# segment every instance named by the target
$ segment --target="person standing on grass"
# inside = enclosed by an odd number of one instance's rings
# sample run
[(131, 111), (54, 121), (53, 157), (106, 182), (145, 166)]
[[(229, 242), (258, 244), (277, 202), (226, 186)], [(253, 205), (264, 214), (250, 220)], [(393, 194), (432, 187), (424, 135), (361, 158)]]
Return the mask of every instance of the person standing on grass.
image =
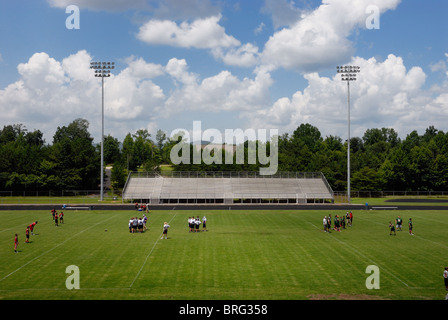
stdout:
[(334, 230), (340, 232), (340, 224), (339, 217), (340, 216), (336, 215), (334, 221), (335, 225)]
[(191, 232), (193, 232), (194, 234), (196, 225), (195, 221), (196, 221), (193, 215), (191, 218)]
[(144, 213), (143, 218), (143, 231), (146, 231), (147, 229), (147, 228), (146, 224), (148, 219)]
[(414, 235), (412, 231), (413, 227), (412, 217), (411, 219), (410, 217), (408, 223), (409, 229), (409, 233), (410, 235)]
[(143, 233), (143, 218), (139, 218), (138, 221), (138, 231), (139, 233)]
[(17, 253), (19, 252), (17, 250), (18, 246), (18, 242), (19, 242), (18, 238), (18, 234), (16, 232), (14, 240), (14, 252)]
[(30, 230), (29, 226), (27, 226), (26, 231), (26, 238), (25, 243), (29, 243), (29, 240)]
[(54, 218), (55, 226), (58, 227), (58, 214), (56, 213)]
[(196, 232), (199, 232), (199, 228), (201, 223), (199, 216), (198, 215), (195, 221), (196, 227)]
[(170, 227), (166, 221), (165, 223), (164, 221), (163, 232), (161, 239), (165, 238), (166, 240), (167, 238), (167, 234), (169, 226)]
[(393, 231), (394, 235), (396, 235), (395, 227), (394, 222), (393, 224), (390, 220), (389, 225), (390, 230), (390, 234), (391, 236)]
[(324, 216), (323, 221), (323, 228), (324, 230), (322, 231), (327, 232), (327, 218), (328, 217)]
[(397, 231), (402, 231), (402, 220), (400, 216), (398, 216), (398, 218), (396, 220)]
[(59, 215), (59, 221), (62, 225), (64, 222), (64, 214), (61, 210), (61, 213)]
[(206, 222), (207, 220), (205, 216), (204, 215), (202, 220), (203, 224), (203, 231), (207, 231), (206, 226)]
[(327, 219), (327, 226), (328, 232), (332, 232), (330, 231), (331, 229), (331, 215), (330, 213)]

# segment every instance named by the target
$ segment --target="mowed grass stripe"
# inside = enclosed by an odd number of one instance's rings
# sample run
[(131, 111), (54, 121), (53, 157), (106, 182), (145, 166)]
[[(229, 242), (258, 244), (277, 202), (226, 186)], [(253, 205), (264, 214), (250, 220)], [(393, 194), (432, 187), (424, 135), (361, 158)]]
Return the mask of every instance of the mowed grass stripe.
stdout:
[[(442, 241), (448, 240), (444, 227), (440, 228), (436, 228), (434, 223), (425, 221), (429, 212), (424, 212), (420, 214), (413, 211), (405, 211), (397, 212), (394, 211), (390, 212), (385, 212), (380, 215), (359, 215), (359, 218), (370, 223), (375, 228), (374, 232), (376, 237), (375, 243), (379, 244), (368, 249), (378, 256), (385, 255), (388, 259), (383, 263), (388, 264), (394, 264), (400, 268), (404, 281), (411, 284), (410, 287), (436, 287), (434, 280), (446, 263), (445, 253), (446, 247)], [(394, 221), (399, 214), (404, 219), (402, 231), (397, 231), (397, 236), (384, 237), (382, 234), (389, 234), (388, 221)], [(409, 235), (407, 223), (409, 217), (413, 217), (414, 223), (414, 236)], [(443, 218), (447, 218), (438, 213), (439, 221), (443, 222)], [(432, 246), (430, 251), (428, 245)], [(366, 247), (362, 249), (366, 252)], [(424, 237), (419, 235), (423, 233)]]
[[(149, 252), (146, 256), (146, 257), (141, 267), (137, 273), (129, 287), (131, 288), (139, 276), (143, 269), (149, 257), (152, 253), (159, 240), (160, 239), (157, 239)], [(176, 215), (175, 215), (167, 222), (169, 226), (171, 222), (172, 222)], [(163, 230), (159, 236), (161, 237), (163, 234)]]
[(365, 213), (363, 212), (356, 215), (354, 220), (355, 232), (356, 234), (360, 229), (364, 233), (362, 238), (357, 241), (350, 241), (342, 239), (335, 239), (343, 244), (342, 248), (344, 248), (356, 256), (360, 257), (365, 261), (364, 270), (369, 265), (375, 265), (379, 267), (383, 278), (382, 283), (401, 288), (410, 288), (409, 280), (403, 279), (402, 275), (392, 270), (388, 267), (392, 263), (391, 257), (397, 257), (393, 255), (397, 248), (392, 238), (388, 238), (388, 224), (377, 223), (373, 224), (375, 217), (365, 217)]
[(339, 232), (331, 230), (331, 233), (325, 233), (322, 228), (310, 223), (322, 236), (313, 241), (315, 244), (315, 251), (312, 256), (316, 256), (317, 252), (322, 252), (322, 257), (318, 260), (323, 262), (325, 272), (321, 275), (324, 280), (331, 287), (333, 292), (341, 293), (348, 286), (352, 287), (353, 293), (365, 289), (365, 267), (373, 263), (369, 258), (358, 254), (350, 247), (354, 244), (339, 238), (351, 237), (348, 235), (354, 231), (350, 228)]
[[(97, 222), (97, 224), (91, 226), (75, 234), (61, 242), (54, 242), (57, 244), (33, 258), (14, 270), (0, 278), (0, 283), (11, 276), (15, 274), (20, 270), (26, 267), (42, 257), (46, 255), (67, 243), (69, 241), (85, 232), (90, 229), (101, 223), (102, 222)], [(56, 258), (51, 259), (46, 259), (43, 266), (43, 270), (50, 270), (51, 274), (51, 266)], [(33, 267), (34, 271), (39, 270), (39, 268)], [(30, 270), (30, 274), (34, 275), (33, 270)], [(38, 279), (38, 277), (33, 277), (32, 275), (31, 279)], [(106, 219), (108, 220), (113, 218), (113, 216)], [(32, 281), (28, 280), (28, 284)], [(31, 245), (30, 243), (26, 245)], [(24, 278), (21, 276), (22, 280)], [(37, 234), (37, 229), (36, 232)]]
[[(26, 252), (28, 258), (34, 254), (34, 258), (25, 262), (26, 270), (26, 277), (21, 276), (21, 281), (12, 280), (14, 286), (42, 288), (50, 288), (54, 286), (61, 288), (65, 288), (65, 280), (67, 276), (64, 272), (66, 267), (73, 264), (80, 268), (83, 288), (120, 288), (127, 287), (141, 265), (144, 257), (141, 253), (151, 237), (150, 233), (130, 235), (127, 226), (130, 217), (137, 214), (131, 213), (125, 216), (119, 215), (122, 219), (116, 219), (115, 215), (100, 213), (84, 213), (79, 215), (75, 214), (71, 216), (69, 221), (59, 227), (55, 227), (53, 222), (45, 224), (38, 223), (39, 236), (31, 236), (33, 243), (20, 245), (23, 250), (19, 255)], [(39, 263), (35, 261), (52, 251), (52, 258), (46, 258)], [(84, 233), (83, 241), (70, 241), (79, 234)], [(150, 242), (155, 242), (160, 235), (158, 226), (157, 232)], [(64, 238), (69, 237), (61, 243), (58, 236)], [(0, 288), (6, 288), (8, 284), (4, 282)], [(154, 223), (160, 224), (156, 215)], [(55, 239), (46, 242), (38, 240), (49, 240), (49, 238)], [(64, 245), (61, 249), (57, 248)]]
[[(366, 234), (364, 239), (371, 239), (367, 241), (356, 242), (357, 250), (371, 257), (379, 257), (375, 259), (382, 271), (384, 275), (382, 283), (385, 285), (390, 285), (402, 288), (403, 283), (409, 289), (425, 287), (430, 289), (434, 282), (428, 282), (429, 278), (434, 279), (435, 274), (427, 271), (428, 264), (432, 268), (440, 269), (440, 256), (434, 254), (432, 250), (432, 257), (428, 256), (427, 246), (425, 246), (414, 236), (409, 236), (407, 228), (407, 221), (403, 221), (403, 231), (397, 231), (397, 236), (389, 236), (388, 222), (393, 221), (399, 214), (403, 218), (409, 212), (384, 212), (380, 214), (363, 213), (356, 216), (357, 220), (363, 223), (361, 228)], [(398, 273), (391, 270), (400, 270)], [(391, 279), (386, 278), (392, 275)], [(426, 259), (421, 258), (426, 255)], [(394, 279), (399, 281), (394, 283)]]

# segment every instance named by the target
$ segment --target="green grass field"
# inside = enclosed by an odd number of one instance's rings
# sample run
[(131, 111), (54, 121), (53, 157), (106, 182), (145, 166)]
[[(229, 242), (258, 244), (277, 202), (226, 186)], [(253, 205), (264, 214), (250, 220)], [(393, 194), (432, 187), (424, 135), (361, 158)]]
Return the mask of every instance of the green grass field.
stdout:
[[(65, 224), (55, 227), (48, 211), (0, 211), (0, 299), (159, 299), (206, 300), (243, 299), (247, 300), (322, 299), (444, 299), (446, 294), (442, 277), (443, 267), (448, 265), (448, 232), (448, 211), (355, 211), (353, 227), (329, 234), (322, 231), (322, 217), (330, 213), (334, 216), (342, 211), (222, 211), (154, 211), (149, 216), (149, 230), (141, 234), (129, 234), (128, 221), (136, 212), (111, 211), (65, 212)], [(187, 218), (191, 215), (202, 217), (205, 213), (208, 220), (208, 232), (188, 233)], [(370, 264), (379, 267), (380, 289), (367, 289), (365, 284), (368, 276), (366, 269)], [(67, 290), (66, 281), (69, 276), (65, 269), (72, 264), (79, 268), (80, 289)], [(399, 215), (404, 219), (404, 229), (395, 236), (389, 236), (388, 222)], [(29, 244), (25, 244), (25, 227), (35, 220), (39, 222)], [(171, 225), (167, 240), (160, 238), (164, 220)], [(410, 216), (414, 221), (414, 237), (407, 233), (407, 221)], [(19, 253), (14, 253), (13, 242), (16, 231), (19, 235)]]

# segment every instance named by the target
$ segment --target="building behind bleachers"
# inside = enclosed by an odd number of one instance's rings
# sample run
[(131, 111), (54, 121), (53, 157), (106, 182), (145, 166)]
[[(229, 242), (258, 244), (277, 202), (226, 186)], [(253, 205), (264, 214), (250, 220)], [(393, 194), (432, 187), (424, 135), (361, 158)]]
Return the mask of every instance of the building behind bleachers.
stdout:
[(156, 173), (140, 172), (131, 172), (123, 190), (123, 201), (129, 200), (154, 204), (162, 204), (217, 203), (227, 204), (240, 203), (309, 203), (330, 202), (334, 201), (333, 191), (322, 173), (309, 173), (279, 172), (275, 175), (269, 176), (262, 176), (255, 172), (172, 172), (162, 175)]

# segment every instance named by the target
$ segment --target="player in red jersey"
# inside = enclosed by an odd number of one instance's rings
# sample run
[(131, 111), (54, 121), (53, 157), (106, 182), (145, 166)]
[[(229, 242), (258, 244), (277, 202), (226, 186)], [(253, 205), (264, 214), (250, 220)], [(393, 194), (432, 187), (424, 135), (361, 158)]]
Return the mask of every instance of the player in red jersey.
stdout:
[(14, 252), (17, 253), (18, 251), (17, 252), (18, 242), (18, 235), (16, 232), (14, 240)]
[(26, 231), (26, 238), (25, 243), (29, 243), (30, 228), (31, 227), (27, 226)]
[(30, 229), (32, 235), (34, 235), (33, 231), (35, 226), (38, 222), (39, 221), (37, 221), (33, 222), (33, 223), (29, 225)]

